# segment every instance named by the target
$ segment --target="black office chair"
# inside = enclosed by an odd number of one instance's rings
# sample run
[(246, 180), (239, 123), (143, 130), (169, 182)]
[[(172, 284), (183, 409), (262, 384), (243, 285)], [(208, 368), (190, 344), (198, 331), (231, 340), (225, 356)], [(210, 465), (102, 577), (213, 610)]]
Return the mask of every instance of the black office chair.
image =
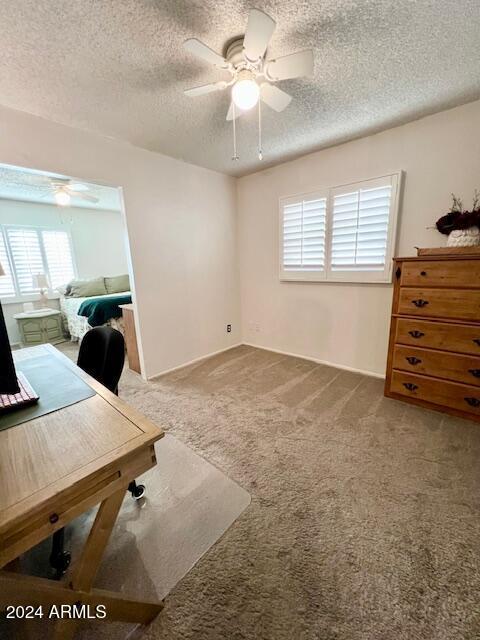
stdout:
[[(87, 332), (82, 341), (80, 346), (77, 365), (87, 373), (118, 396), (118, 383), (123, 369), (125, 356), (125, 344), (123, 336), (119, 331), (109, 327), (96, 327)], [(58, 578), (66, 571), (70, 563), (70, 553), (64, 550), (64, 528), (53, 533), (52, 548), (50, 559), (50, 564), (56, 570)], [(128, 486), (128, 490), (137, 501), (145, 494), (145, 486), (132, 481)]]

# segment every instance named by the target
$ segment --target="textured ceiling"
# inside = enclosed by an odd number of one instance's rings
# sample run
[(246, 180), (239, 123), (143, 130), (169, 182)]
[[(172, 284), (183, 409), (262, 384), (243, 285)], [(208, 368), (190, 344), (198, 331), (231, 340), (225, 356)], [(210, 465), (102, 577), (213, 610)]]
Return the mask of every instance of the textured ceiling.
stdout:
[[(480, 97), (480, 0), (288, 0), (284, 1), (206, 0), (0, 0), (2, 59), (0, 70), (0, 103), (59, 122), (127, 140), (136, 145), (237, 176), (298, 155), (385, 128)], [(228, 40), (242, 33), (251, 6), (263, 9), (278, 22), (269, 50), (271, 58), (309, 47), (315, 50), (315, 77), (278, 83), (295, 97), (289, 107), (280, 115), (264, 107), (264, 162), (256, 158), (257, 128), (254, 112), (241, 117), (238, 127), (240, 161), (232, 162), (232, 124), (224, 121), (230, 98), (225, 91), (191, 99), (182, 94), (183, 89), (224, 78), (221, 72), (185, 53), (181, 45), (187, 37), (198, 37), (220, 53)]]
[[(50, 174), (43, 172), (28, 170), (0, 164), (0, 199), (33, 202), (44, 204), (56, 204), (54, 199), (50, 181), (51, 178), (67, 178), (56, 174)], [(91, 183), (81, 180), (82, 184), (88, 187), (87, 194), (98, 198), (98, 203), (92, 203), (76, 197), (72, 197), (70, 206), (83, 208), (103, 210), (121, 210), (121, 205), (119, 191), (115, 188)]]

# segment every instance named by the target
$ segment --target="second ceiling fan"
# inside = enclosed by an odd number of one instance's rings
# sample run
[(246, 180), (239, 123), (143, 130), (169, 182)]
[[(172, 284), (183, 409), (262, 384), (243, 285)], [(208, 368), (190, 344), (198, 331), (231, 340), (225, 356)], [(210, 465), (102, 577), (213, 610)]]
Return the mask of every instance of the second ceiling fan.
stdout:
[(289, 104), (293, 97), (273, 84), (277, 81), (312, 75), (314, 63), (312, 50), (301, 51), (270, 60), (265, 59), (266, 50), (276, 26), (275, 20), (258, 9), (252, 9), (249, 14), (247, 25), (244, 37), (236, 39), (228, 46), (224, 57), (197, 39), (192, 38), (185, 41), (184, 46), (190, 53), (212, 64), (219, 69), (230, 72), (232, 78), (227, 81), (220, 81), (185, 90), (186, 95), (194, 97), (231, 88), (231, 103), (225, 119), (233, 120), (246, 111), (252, 108), (261, 100), (277, 112), (282, 112)]
[(60, 206), (70, 206), (72, 197), (82, 200), (87, 201), (94, 204), (99, 202), (98, 198), (87, 193), (89, 189), (88, 185), (68, 179), (58, 178), (50, 178), (48, 188), (53, 194), (56, 203)]

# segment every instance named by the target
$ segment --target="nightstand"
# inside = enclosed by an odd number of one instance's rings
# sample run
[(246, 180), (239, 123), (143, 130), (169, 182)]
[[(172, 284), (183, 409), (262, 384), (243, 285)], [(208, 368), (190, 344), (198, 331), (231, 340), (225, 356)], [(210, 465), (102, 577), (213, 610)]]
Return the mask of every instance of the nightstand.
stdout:
[(14, 318), (16, 319), (23, 346), (31, 346), (46, 343), (56, 344), (64, 341), (62, 320), (62, 316), (60, 310), (50, 309), (42, 309), (35, 312), (14, 314)]

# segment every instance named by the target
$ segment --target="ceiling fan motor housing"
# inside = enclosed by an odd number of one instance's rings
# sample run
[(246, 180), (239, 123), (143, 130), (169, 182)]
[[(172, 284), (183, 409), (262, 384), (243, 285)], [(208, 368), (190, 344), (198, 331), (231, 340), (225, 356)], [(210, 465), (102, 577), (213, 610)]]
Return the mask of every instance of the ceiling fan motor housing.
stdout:
[(238, 38), (229, 44), (226, 50), (225, 59), (226, 57), (227, 61), (235, 67), (238, 67), (245, 64), (245, 59), (243, 53), (243, 46), (244, 38)]

